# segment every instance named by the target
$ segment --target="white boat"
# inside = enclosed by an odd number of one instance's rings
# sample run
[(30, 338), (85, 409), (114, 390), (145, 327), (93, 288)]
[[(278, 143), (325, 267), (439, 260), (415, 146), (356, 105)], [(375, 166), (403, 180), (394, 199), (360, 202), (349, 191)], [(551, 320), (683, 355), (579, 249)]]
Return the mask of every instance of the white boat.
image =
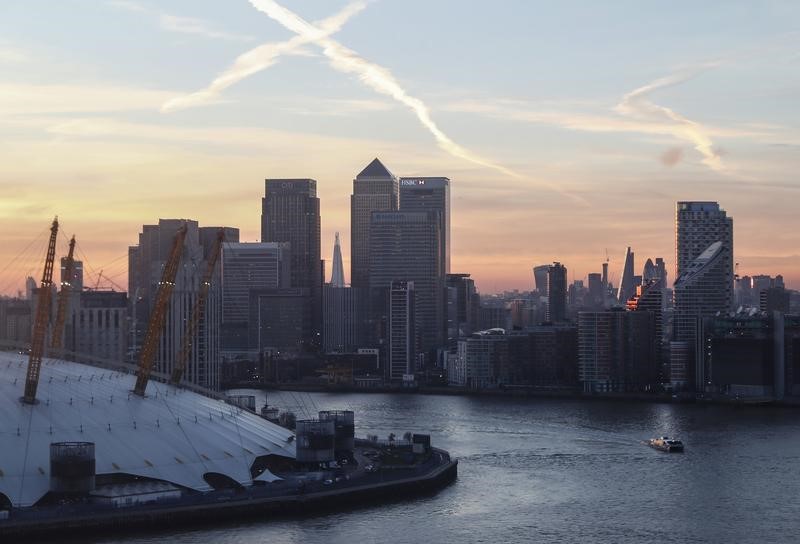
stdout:
[(662, 436), (662, 437), (650, 439), (648, 445), (661, 451), (672, 453), (684, 451), (684, 446), (681, 440), (675, 439), (671, 439), (666, 436)]

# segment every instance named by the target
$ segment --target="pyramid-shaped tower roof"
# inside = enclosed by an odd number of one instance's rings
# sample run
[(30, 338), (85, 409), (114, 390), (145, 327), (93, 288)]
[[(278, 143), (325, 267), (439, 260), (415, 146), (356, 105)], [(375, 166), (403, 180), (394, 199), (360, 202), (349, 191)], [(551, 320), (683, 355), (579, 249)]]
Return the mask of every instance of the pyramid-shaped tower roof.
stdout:
[(383, 164), (378, 158), (376, 158), (366, 166), (357, 176), (357, 178), (393, 178), (395, 177)]

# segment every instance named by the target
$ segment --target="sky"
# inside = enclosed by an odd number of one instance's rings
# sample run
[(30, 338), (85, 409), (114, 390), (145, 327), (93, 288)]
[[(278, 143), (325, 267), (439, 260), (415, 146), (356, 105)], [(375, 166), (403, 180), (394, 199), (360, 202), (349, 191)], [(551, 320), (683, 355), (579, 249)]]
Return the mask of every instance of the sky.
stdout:
[(482, 293), (533, 287), (532, 266), (560, 260), (573, 280), (599, 270), (608, 255), (612, 280), (618, 283), (626, 247), (632, 246), (640, 269), (647, 257), (663, 256), (673, 271), (675, 201), (716, 199), (734, 220), (735, 259), (739, 274), (783, 274), (789, 287), (800, 288), (800, 7), (795, 0), (676, 2), (406, 0), (30, 0), (0, 5), (0, 295), (22, 290), (26, 274), (40, 278), (49, 224), (57, 214), (62, 227), (57, 253), (65, 254), (69, 236), (75, 234), (89, 285), (127, 286), (127, 247), (136, 243), (142, 225), (179, 217), (240, 228), (242, 241), (258, 241), (264, 178), (316, 178), (321, 205), (323, 257), (330, 263), (335, 232), (340, 231), (346, 274), (349, 281), (349, 202), (353, 177), (376, 156), (397, 176), (449, 176), (452, 194), (452, 271), (471, 273)]

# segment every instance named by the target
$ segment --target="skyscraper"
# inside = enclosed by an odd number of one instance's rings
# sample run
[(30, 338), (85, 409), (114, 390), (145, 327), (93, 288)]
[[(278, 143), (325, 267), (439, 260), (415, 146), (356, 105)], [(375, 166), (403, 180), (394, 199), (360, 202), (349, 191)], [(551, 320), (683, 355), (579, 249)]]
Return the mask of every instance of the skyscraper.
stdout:
[[(705, 373), (701, 363), (695, 366), (695, 362), (702, 362), (702, 347), (698, 341), (702, 336), (700, 329), (704, 318), (727, 312), (730, 307), (730, 291), (728, 287), (728, 254), (722, 241), (715, 241), (689, 265), (684, 267), (674, 286), (674, 341), (686, 343), (686, 352), (685, 369), (674, 368), (676, 375), (685, 374), (690, 381), (694, 377), (694, 386), (701, 392), (704, 383)], [(673, 365), (677, 363), (673, 357)]]
[(547, 296), (548, 292), (548, 276), (550, 265), (540, 265), (533, 268), (535, 287), (536, 290), (540, 296)]
[(353, 181), (353, 192), (351, 198), (351, 286), (356, 287), (368, 287), (370, 258), (369, 250), (371, 213), (379, 211), (394, 211), (398, 209), (398, 179), (376, 158), (359, 173)]
[(370, 230), (370, 270), (369, 278), (372, 324), (373, 335), (383, 316), (387, 316), (385, 308), (386, 291), (394, 280), (414, 282), (416, 322), (420, 335), (419, 345), (422, 353), (432, 355), (434, 350), (444, 346), (444, 282), (445, 276), (440, 267), (440, 222), (437, 214), (429, 212), (373, 212)]
[(345, 280), (341, 250), (338, 231), (335, 234), (335, 240), (333, 254), (333, 261), (332, 274), (330, 284), (332, 287), (339, 288), (345, 287)]
[(566, 320), (567, 282), (567, 268), (558, 262), (554, 262), (548, 269), (548, 298), (547, 321), (552, 322), (561, 322)]
[(307, 347), (315, 346), (321, 332), (321, 297), (323, 278), (320, 243), (320, 203), (316, 193), (316, 181), (312, 179), (267, 179), (265, 183), (265, 196), (262, 202), (262, 242), (286, 242), (290, 243), (291, 279), (291, 288), (307, 290), (309, 309), (304, 315), (310, 315), (310, 323), (304, 325), (303, 337)]
[(635, 267), (634, 254), (631, 250), (631, 247), (627, 247), (619, 290), (618, 299), (620, 303), (625, 304), (627, 300), (634, 296), (636, 291), (636, 282), (634, 274)]
[(721, 266), (724, 271), (724, 277), (719, 280), (724, 286), (726, 301), (725, 311), (733, 306), (733, 278), (734, 274), (733, 257), (733, 220), (719, 206), (718, 202), (693, 202), (683, 201), (676, 204), (676, 280), (693, 261), (715, 242), (721, 242)]
[(441, 253), (441, 267), (445, 274), (450, 273), (450, 180), (446, 177), (401, 177), (399, 183), (399, 209), (403, 212), (434, 212), (438, 214), (440, 223), (440, 230), (442, 234), (440, 247)]

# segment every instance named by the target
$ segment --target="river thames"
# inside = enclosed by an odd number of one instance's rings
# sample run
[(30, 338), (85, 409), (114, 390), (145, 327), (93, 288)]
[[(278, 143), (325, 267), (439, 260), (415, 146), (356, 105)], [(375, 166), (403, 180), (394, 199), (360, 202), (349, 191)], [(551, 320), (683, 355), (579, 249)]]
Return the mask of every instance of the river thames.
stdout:
[[(460, 460), (458, 481), (434, 496), (307, 517), (233, 523), (217, 527), (90, 540), (97, 543), (154, 544), (328, 543), (415, 542), (488, 542), (630, 543), (651, 541), (765, 543), (798, 542), (800, 530), (800, 410), (765, 407), (704, 406), (591, 401), (411, 395), (297, 393), (270, 392), (269, 402), (305, 418), (322, 409), (354, 409), (357, 434), (431, 433), (434, 446), (445, 448)], [(642, 444), (648, 438), (664, 434), (681, 438), (687, 447), (684, 454), (664, 454)], [(240, 394), (256, 394), (259, 409), (265, 393), (236, 391)]]

